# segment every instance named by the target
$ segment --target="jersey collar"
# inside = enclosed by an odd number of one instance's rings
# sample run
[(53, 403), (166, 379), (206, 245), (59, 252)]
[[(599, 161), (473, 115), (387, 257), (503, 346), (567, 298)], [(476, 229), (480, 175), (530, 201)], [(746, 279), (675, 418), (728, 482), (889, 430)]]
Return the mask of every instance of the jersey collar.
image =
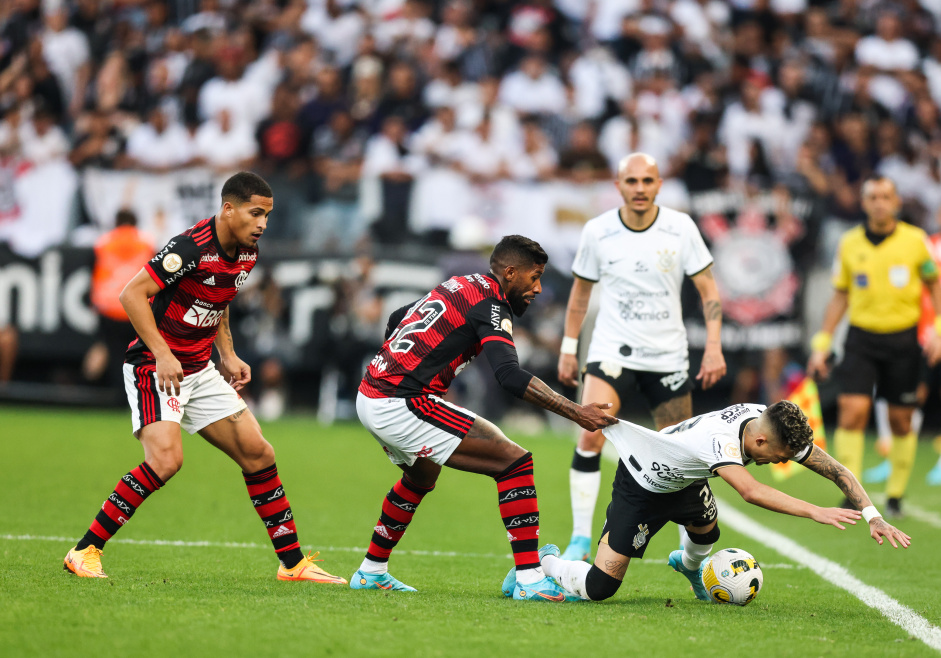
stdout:
[(504, 292), (500, 283), (491, 272), (480, 275), (487, 279), (494, 282), (498, 295), (498, 299), (506, 302), (506, 297)]
[(751, 460), (751, 457), (747, 455), (745, 451), (744, 440), (744, 432), (746, 427), (748, 423), (757, 418), (758, 417), (750, 417), (752, 418), (747, 418), (742, 421), (739, 428), (740, 450), (742, 456), (743, 464), (747, 460)]
[(625, 229), (633, 233), (641, 233), (645, 232), (654, 226), (659, 218), (661, 207), (657, 205), (657, 212), (655, 216), (653, 221), (646, 227), (642, 229), (634, 229), (628, 226), (624, 220), (621, 213), (621, 207), (618, 207), (617, 211), (619, 222)]
[(220, 257), (225, 261), (233, 263), (238, 262), (241, 247), (237, 246), (235, 257), (230, 257), (224, 249), (218, 239), (216, 227), (216, 215), (210, 218), (210, 224), (213, 242)]

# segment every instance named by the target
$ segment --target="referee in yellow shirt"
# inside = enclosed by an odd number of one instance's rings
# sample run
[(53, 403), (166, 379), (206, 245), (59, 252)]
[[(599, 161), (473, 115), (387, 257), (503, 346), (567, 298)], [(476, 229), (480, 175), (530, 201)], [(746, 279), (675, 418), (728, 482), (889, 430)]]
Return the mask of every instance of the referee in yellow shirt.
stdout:
[[(835, 370), (842, 389), (838, 399), (838, 428), (834, 436), (837, 459), (859, 478), (861, 474), (865, 431), (870, 415), (874, 387), (889, 403), (889, 421), (893, 437), (889, 458), (893, 467), (887, 483), (887, 515), (901, 515), (900, 501), (905, 492), (917, 449), (917, 438), (911, 428), (912, 413), (917, 404), (916, 391), (919, 379), (920, 355), (917, 330), (921, 309), (920, 299), (923, 283), (930, 291), (935, 309), (941, 309), (941, 285), (938, 280), (938, 270), (926, 244), (927, 236), (921, 229), (896, 220), (900, 202), (894, 182), (885, 177), (875, 177), (866, 181), (862, 188), (862, 206), (868, 221), (848, 231), (842, 237), (834, 266), (833, 279), (834, 293), (826, 309), (821, 329), (811, 340), (812, 353), (807, 368), (809, 376), (827, 376), (832, 334), (848, 308), (850, 326), (844, 348), (844, 358)], [(935, 317), (936, 336), (923, 348), (929, 364), (933, 366), (941, 360), (941, 317)]]

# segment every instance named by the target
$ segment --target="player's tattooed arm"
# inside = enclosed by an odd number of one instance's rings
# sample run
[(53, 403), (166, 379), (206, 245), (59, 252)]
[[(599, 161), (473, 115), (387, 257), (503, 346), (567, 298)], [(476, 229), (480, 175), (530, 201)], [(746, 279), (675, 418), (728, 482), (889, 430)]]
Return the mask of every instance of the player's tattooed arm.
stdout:
[(536, 377), (532, 377), (523, 395), (523, 399), (534, 404), (575, 422), (587, 430), (592, 431), (617, 423), (618, 419), (604, 412), (604, 409), (611, 407), (609, 403), (592, 403), (584, 405), (579, 405), (554, 391), (540, 379)]
[(872, 504), (864, 489), (852, 472), (819, 447), (813, 446), (811, 453), (803, 463), (804, 466), (834, 482), (844, 494), (849, 502), (859, 511)]

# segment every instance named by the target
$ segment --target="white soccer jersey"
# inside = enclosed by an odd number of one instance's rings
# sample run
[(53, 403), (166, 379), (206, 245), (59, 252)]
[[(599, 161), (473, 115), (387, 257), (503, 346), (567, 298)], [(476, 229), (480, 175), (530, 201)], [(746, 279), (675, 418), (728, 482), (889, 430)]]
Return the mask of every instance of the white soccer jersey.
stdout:
[(585, 226), (572, 270), (575, 276), (602, 284), (600, 308), (589, 348), (588, 361), (612, 363), (630, 369), (655, 372), (675, 372), (689, 368), (687, 336), (682, 316), (680, 293), (684, 277), (695, 275), (714, 262), (697, 227), (689, 215), (660, 206), (656, 220), (644, 231), (629, 230), (621, 220), (617, 209), (610, 210), (589, 221)]
[[(746, 466), (753, 461), (744, 455), (742, 435), (747, 422), (758, 417), (766, 406), (753, 404), (739, 404), (717, 411), (694, 417), (658, 432), (621, 420), (618, 424), (603, 428), (604, 435), (614, 445), (625, 468), (640, 486), (652, 492), (670, 492), (682, 490), (694, 481), (715, 476), (717, 468), (730, 465)], [(793, 459), (800, 464), (808, 457), (813, 446), (808, 446)]]

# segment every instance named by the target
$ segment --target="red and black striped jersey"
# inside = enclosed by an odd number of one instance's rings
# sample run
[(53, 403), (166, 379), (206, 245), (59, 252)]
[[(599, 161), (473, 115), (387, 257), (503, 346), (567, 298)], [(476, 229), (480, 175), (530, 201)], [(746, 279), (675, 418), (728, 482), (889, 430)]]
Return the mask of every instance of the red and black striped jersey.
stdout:
[[(257, 247), (238, 247), (236, 255), (231, 258), (219, 244), (214, 217), (201, 221), (180, 235), (174, 238), (143, 267), (162, 288), (150, 301), (157, 327), (173, 354), (180, 362), (186, 375), (200, 371), (207, 365), (224, 311), (244, 283), (257, 260)], [(155, 357), (138, 335), (129, 345), (125, 361), (137, 365), (155, 364)]]
[(455, 377), (481, 351), (485, 343), (497, 341), (507, 344), (515, 358), (515, 346), (512, 336), (512, 311), (499, 283), (490, 275), (474, 274), (454, 277), (444, 282), (409, 308), (370, 365), (358, 390), (369, 398), (395, 397), (408, 398), (431, 394), (444, 395)]

